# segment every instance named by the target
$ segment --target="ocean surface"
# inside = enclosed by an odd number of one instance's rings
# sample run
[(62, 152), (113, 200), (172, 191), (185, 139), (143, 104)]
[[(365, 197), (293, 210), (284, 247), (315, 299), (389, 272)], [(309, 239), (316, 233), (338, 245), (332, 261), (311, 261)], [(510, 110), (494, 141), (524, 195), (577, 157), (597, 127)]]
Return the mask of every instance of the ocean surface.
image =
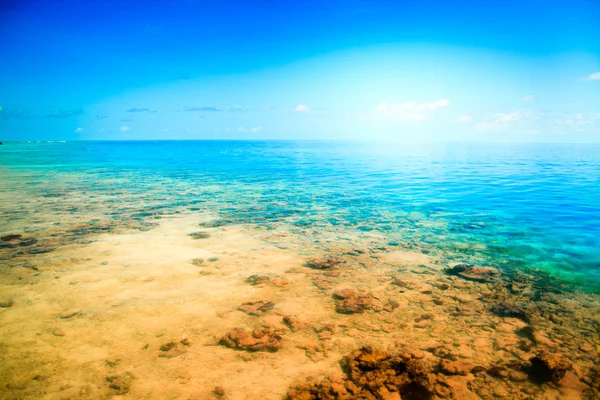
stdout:
[(208, 211), (229, 224), (254, 224), (269, 229), (283, 229), (317, 243), (337, 237), (341, 240), (376, 233), (384, 235), (390, 245), (403, 243), (427, 253), (446, 254), (454, 261), (492, 266), (505, 271), (528, 270), (558, 281), (571, 289), (600, 293), (600, 144), (421, 144), (309, 141), (124, 141), (118, 142), (6, 142), (0, 148), (0, 233), (41, 233), (56, 225), (107, 218), (125, 225), (130, 223), (145, 224), (173, 215)]

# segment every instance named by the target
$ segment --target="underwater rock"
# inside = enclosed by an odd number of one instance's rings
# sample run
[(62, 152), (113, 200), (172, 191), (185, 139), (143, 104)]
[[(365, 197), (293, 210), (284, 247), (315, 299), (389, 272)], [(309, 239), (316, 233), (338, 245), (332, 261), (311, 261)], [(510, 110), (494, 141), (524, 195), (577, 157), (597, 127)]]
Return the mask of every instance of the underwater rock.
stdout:
[(204, 232), (200, 231), (202, 232), (194, 232), (187, 235), (190, 237), (196, 240), (201, 239), (205, 239), (210, 237), (210, 235), (208, 232)]
[(357, 290), (348, 288), (344, 288), (336, 291), (333, 294), (334, 298), (343, 299), (353, 298), (358, 297), (359, 293)]
[(235, 328), (220, 339), (219, 343), (226, 347), (239, 350), (253, 351), (277, 352), (282, 346), (282, 338), (281, 331), (277, 330), (272, 327), (263, 327), (262, 329), (249, 332), (243, 329)]
[(509, 373), (509, 377), (511, 381), (518, 382), (522, 382), (527, 380), (528, 378), (527, 374), (523, 372), (514, 370), (516, 371), (510, 371)]
[(312, 343), (305, 345), (299, 347), (305, 350), (305, 354), (311, 361), (316, 362), (320, 361), (324, 359), (328, 356), (329, 352), (329, 345), (325, 342), (320, 342), (316, 343)]
[(462, 361), (453, 361), (445, 359), (440, 362), (440, 369), (442, 373), (449, 375), (466, 375), (473, 369), (473, 365)]
[(60, 328), (55, 328), (51, 331), (54, 336), (62, 337), (65, 336), (65, 331)]
[(244, 281), (247, 283), (251, 285), (259, 285), (265, 283), (267, 283), (271, 281), (271, 277), (264, 275), (251, 275)]
[(309, 268), (319, 270), (328, 270), (336, 267), (343, 263), (343, 261), (335, 258), (317, 258), (315, 259), (307, 260), (304, 265)]
[(369, 347), (363, 347), (344, 358), (343, 363), (347, 377), (331, 376), (316, 384), (304, 383), (291, 388), (288, 392), (289, 400), (330, 399), (348, 400), (352, 399), (371, 400), (428, 399), (433, 399), (435, 383), (435, 377), (422, 360), (417, 360), (406, 354), (393, 355), (383, 351), (373, 349)]
[(177, 347), (177, 343), (175, 342), (168, 342), (168, 343), (161, 345), (159, 349), (161, 351), (166, 352), (172, 349)]
[(9, 308), (13, 306), (14, 304), (14, 300), (12, 299), (9, 299), (5, 300), (0, 300), (0, 308)]
[(191, 260), (191, 264), (195, 265), (196, 266), (200, 266), (204, 263), (204, 259), (200, 258), (195, 258)]
[(186, 350), (178, 346), (165, 352), (160, 353), (158, 357), (167, 358), (174, 358), (186, 353)]
[(503, 317), (516, 318), (528, 323), (529, 323), (530, 319), (528, 311), (524, 307), (514, 304), (507, 302), (503, 302), (491, 306), (490, 311), (498, 316)]
[(450, 286), (448, 283), (444, 282), (436, 281), (438, 282), (433, 282), (433, 285), (440, 289), (444, 291), (450, 288)]
[(400, 303), (394, 300), (388, 300), (383, 309), (386, 311), (390, 312), (396, 309), (400, 306)]
[(572, 363), (562, 355), (545, 352), (541, 352), (537, 356), (530, 358), (531, 366), (531, 374), (536, 380), (543, 381), (550, 381), (557, 382), (565, 376), (567, 370), (571, 368)]
[(109, 376), (105, 378), (109, 384), (109, 388), (113, 390), (115, 394), (119, 395), (128, 393), (130, 389), (131, 384), (133, 380), (133, 375), (126, 373), (119, 376)]
[(5, 235), (1, 237), (0, 236), (0, 241), (6, 242), (9, 241), (14, 241), (19, 240), (23, 237), (22, 236), (21, 234), (8, 234), (10, 235)]
[(226, 395), (225, 389), (223, 387), (219, 386), (215, 386), (215, 387), (213, 390), (214, 394), (218, 396), (218, 397), (222, 397)]
[(455, 275), (467, 280), (478, 282), (482, 283), (491, 281), (492, 279), (500, 273), (497, 269), (489, 267), (476, 266), (465, 264), (459, 264), (455, 266), (447, 269), (446, 268), (445, 273), (449, 275)]
[(538, 330), (533, 330), (531, 335), (531, 339), (532, 339), (534, 343), (543, 345), (549, 347), (556, 347), (556, 346), (553, 341), (541, 332), (537, 331)]
[(205, 221), (198, 224), (201, 227), (208, 228), (212, 228), (221, 227), (226, 225), (230, 223), (232, 221), (221, 219), (217, 219), (215, 220)]
[(237, 309), (250, 315), (259, 316), (272, 309), (275, 305), (275, 303), (269, 301), (261, 300), (262, 301), (248, 302), (244, 303)]
[(290, 284), (291, 283), (287, 280), (280, 278), (276, 278), (278, 277), (271, 279), (271, 282), (274, 286), (279, 287), (284, 287)]
[(306, 327), (306, 323), (296, 316), (285, 316), (283, 319), (283, 323), (287, 326), (289, 327), (292, 332), (295, 332), (302, 329)]
[(407, 282), (404, 281), (400, 279), (395, 279), (390, 283), (393, 285), (400, 287), (407, 287)]
[(174, 358), (179, 356), (183, 354), (187, 351), (183, 346), (189, 346), (190, 344), (187, 339), (183, 339), (178, 343), (172, 341), (165, 344), (161, 345), (159, 349), (161, 352), (158, 357), (167, 358)]
[[(13, 234), (9, 235), (5, 235), (0, 238), (0, 249), (12, 249), (20, 247), (27, 247), (32, 246), (37, 243), (37, 239), (29, 237), (30, 238), (25, 238), (20, 234)], [(34, 254), (36, 253), (32, 251)]]
[(353, 289), (342, 289), (334, 293), (334, 298), (338, 299), (336, 303), (336, 310), (338, 313), (345, 314), (362, 313), (369, 310), (379, 311), (383, 309), (382, 303), (370, 293), (366, 292), (359, 292)]
[(62, 313), (60, 316), (61, 319), (68, 319), (73, 317), (81, 313), (83, 311), (80, 309), (73, 309)]

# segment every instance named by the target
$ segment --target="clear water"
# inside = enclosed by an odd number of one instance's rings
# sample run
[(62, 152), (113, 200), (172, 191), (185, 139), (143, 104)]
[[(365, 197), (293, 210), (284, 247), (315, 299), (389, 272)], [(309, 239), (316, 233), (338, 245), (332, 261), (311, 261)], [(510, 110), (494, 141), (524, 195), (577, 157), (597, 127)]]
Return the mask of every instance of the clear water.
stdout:
[(103, 217), (121, 221), (146, 221), (174, 214), (208, 212), (237, 224), (260, 224), (270, 229), (283, 228), (301, 235), (310, 233), (310, 240), (317, 242), (326, 235), (364, 235), (375, 232), (382, 233), (390, 243), (409, 243), (418, 248), (450, 254), (454, 260), (482, 263), (505, 269), (539, 270), (581, 290), (600, 292), (600, 145), (574, 144), (424, 144), (288, 141), (173, 141), (169, 142), (74, 142), (6, 143), (0, 147), (0, 186), (2, 190), (0, 233), (18, 231), (43, 232), (49, 225)]

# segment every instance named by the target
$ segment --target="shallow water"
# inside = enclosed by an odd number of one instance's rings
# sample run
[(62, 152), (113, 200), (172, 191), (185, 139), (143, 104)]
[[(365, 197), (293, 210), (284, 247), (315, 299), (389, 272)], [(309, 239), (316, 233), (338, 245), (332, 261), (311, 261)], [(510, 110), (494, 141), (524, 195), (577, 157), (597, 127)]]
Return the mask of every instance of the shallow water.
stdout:
[[(0, 232), (19, 231), (24, 224), (29, 231), (38, 230), (42, 220), (63, 219), (68, 212), (71, 218), (91, 218), (96, 214), (120, 220), (145, 220), (176, 213), (209, 212), (235, 223), (283, 224), (292, 232), (317, 227), (314, 239), (327, 232), (358, 234), (371, 231), (383, 233), (393, 242), (412, 241), (429, 249), (455, 253), (457, 261), (482, 262), (505, 268), (539, 269), (574, 285), (577, 289), (600, 292), (600, 145), (570, 144), (467, 144), (425, 145), (390, 143), (330, 142), (249, 142), (201, 141), (197, 142), (155, 142), (9, 143), (0, 148), (3, 198), (0, 210), (5, 217), (0, 224)], [(17, 192), (26, 201), (17, 206), (9, 199)]]
[[(72, 142), (6, 143), (0, 147), (0, 300), (5, 306), (0, 307), (0, 386), (7, 388), (8, 398), (218, 398), (212, 388), (222, 385), (229, 399), (281, 398), (297, 382), (314, 382), (328, 375), (341, 375), (339, 360), (364, 344), (407, 353), (432, 364), (448, 359), (470, 373), (436, 375), (432, 398), (594, 398), (600, 394), (600, 370), (596, 369), (600, 347), (600, 145), (455, 144), (436, 145), (342, 142)], [(232, 328), (259, 329), (266, 324), (284, 339), (276, 352), (245, 352), (218, 345)], [(574, 365), (560, 382), (543, 383), (528, 378), (529, 359), (542, 351), (566, 355)], [(493, 274), (472, 277), (451, 268), (461, 264), (491, 267)], [(323, 269), (309, 267), (311, 259), (326, 257), (340, 263)], [(364, 303), (356, 304), (334, 294), (349, 288)], [(267, 307), (256, 312), (247, 302), (264, 301)], [(291, 317), (300, 322), (298, 329), (289, 329)], [(259, 284), (249, 276), (268, 277)]]

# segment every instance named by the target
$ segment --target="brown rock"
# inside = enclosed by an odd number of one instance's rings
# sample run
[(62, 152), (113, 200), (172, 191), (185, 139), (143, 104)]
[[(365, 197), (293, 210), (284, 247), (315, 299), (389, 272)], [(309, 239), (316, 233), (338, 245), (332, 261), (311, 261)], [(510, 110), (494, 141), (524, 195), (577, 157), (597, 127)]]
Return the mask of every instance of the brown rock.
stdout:
[(173, 348), (165, 352), (160, 353), (158, 357), (167, 358), (174, 358), (186, 353), (187, 350), (179, 346), (175, 348)]
[(65, 336), (65, 332), (60, 328), (56, 328), (52, 330), (52, 334), (55, 336), (61, 337)]
[(129, 373), (125, 373), (117, 376), (110, 376), (105, 378), (109, 384), (109, 388), (113, 390), (115, 394), (119, 395), (128, 393), (130, 389), (131, 384), (133, 380), (133, 376)]
[(557, 382), (565, 376), (567, 370), (571, 368), (572, 363), (562, 355), (545, 352), (541, 352), (537, 356), (530, 358), (531, 366), (531, 374), (536, 380)]
[(509, 374), (510, 381), (511, 380), (515, 382), (522, 382), (527, 380), (528, 378), (527, 374), (524, 373), (520, 371), (510, 371)]
[(501, 398), (509, 396), (510, 394), (503, 386), (497, 385), (499, 386), (495, 387), (493, 393), (495, 397), (499, 397)]
[(450, 275), (455, 275), (460, 277), (464, 279), (479, 282), (488, 282), (498, 275), (499, 275), (499, 271), (494, 268), (489, 267), (475, 266), (464, 264), (460, 264), (453, 267), (446, 269), (445, 272)]
[(453, 361), (445, 359), (440, 362), (440, 369), (442, 373), (449, 375), (466, 375), (470, 372), (473, 367), (471, 364), (460, 361)]
[(534, 330), (531, 335), (533, 341), (537, 344), (546, 345), (544, 346), (551, 347), (556, 347), (556, 346), (552, 340), (551, 340), (546, 336), (542, 333)]
[(1, 300), (0, 303), (0, 308), (9, 308), (13, 306), (14, 304), (14, 303), (13, 299), (7, 299), (5, 300)]
[(272, 309), (276, 304), (268, 301), (263, 300), (259, 301), (243, 303), (238, 309), (239, 310), (253, 316), (260, 316)]
[(428, 320), (424, 319), (419, 319), (418, 321), (414, 323), (414, 326), (417, 328), (421, 328), (421, 329), (429, 327), (431, 324), (432, 323)]
[(282, 347), (282, 336), (280, 331), (278, 331), (271, 327), (264, 327), (264, 328), (250, 332), (238, 328), (234, 329), (221, 338), (219, 343), (224, 346), (234, 349), (252, 351), (261, 351), (276, 352)]
[(175, 342), (168, 342), (168, 343), (161, 345), (159, 349), (160, 349), (160, 351), (166, 352), (172, 349), (177, 347), (177, 343)]
[(160, 352), (159, 357), (166, 358), (174, 358), (180, 356), (186, 352), (185, 346), (189, 346), (187, 339), (183, 339), (179, 344), (175, 342), (169, 342), (165, 344), (161, 345), (160, 349), (161, 353)]
[(306, 327), (306, 323), (297, 317), (295, 316), (285, 316), (283, 319), (283, 323), (289, 327), (293, 332), (295, 332), (302, 329)]
[(287, 393), (290, 400), (334, 399), (345, 400), (355, 399), (360, 400), (398, 400), (404, 398), (411, 399), (432, 399), (434, 392), (435, 378), (421, 360), (416, 360), (407, 354), (394, 355), (367, 347), (365, 347), (352, 353), (344, 359), (346, 377), (330, 377), (316, 384), (305, 383), (295, 386)]
[(69, 310), (61, 314), (60, 317), (62, 319), (68, 319), (73, 317), (81, 313), (83, 311), (80, 309), (71, 309), (73, 310)]
[(342, 294), (350, 297), (346, 297), (336, 302), (336, 312), (343, 314), (362, 313), (369, 310), (379, 311), (383, 309), (381, 302), (370, 293), (353, 293), (350, 288)]
[(225, 396), (226, 393), (224, 388), (220, 386), (216, 386), (213, 391), (218, 397), (222, 397)]
[(307, 260), (304, 265), (309, 268), (319, 270), (328, 270), (336, 267), (343, 263), (343, 261), (338, 259), (332, 258), (317, 258), (315, 259)]
[(336, 332), (337, 330), (336, 326), (331, 324), (325, 324), (320, 328), (315, 330), (318, 335), (319, 340), (326, 340), (331, 339)]
[(291, 283), (287, 280), (280, 278), (273, 278), (271, 281), (272, 284), (277, 287), (284, 287), (290, 284)]
[(195, 232), (188, 234), (188, 236), (195, 240), (202, 239), (206, 239), (210, 237), (210, 234), (207, 232), (199, 231), (201, 232)]
[(0, 236), (0, 241), (6, 242), (9, 241), (14, 241), (19, 240), (23, 237), (22, 236), (21, 234), (8, 234), (10, 235), (5, 235), (1, 237)]
[(264, 275), (251, 275), (246, 279), (246, 283), (250, 284), (251, 285), (258, 285), (270, 282), (271, 280), (272, 279), (268, 276)]
[(358, 297), (359, 293), (357, 290), (349, 288), (346, 288), (335, 291), (333, 294), (334, 298), (338, 299), (342, 299), (354, 298)]
[(505, 317), (514, 318), (520, 319), (525, 322), (529, 322), (530, 317), (526, 309), (522, 306), (509, 302), (503, 302), (493, 305), (490, 309), (491, 312), (501, 317)]
[(399, 279), (396, 279), (392, 281), (391, 284), (400, 287), (406, 287), (407, 285), (408, 284), (404, 281)]

